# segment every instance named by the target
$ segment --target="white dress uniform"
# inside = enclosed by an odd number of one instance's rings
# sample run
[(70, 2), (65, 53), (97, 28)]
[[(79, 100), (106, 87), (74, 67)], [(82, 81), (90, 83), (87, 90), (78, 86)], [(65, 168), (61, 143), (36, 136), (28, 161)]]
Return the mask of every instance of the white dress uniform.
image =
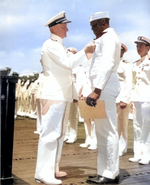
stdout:
[(93, 88), (97, 88), (102, 90), (101, 93), (100, 100), (104, 100), (105, 104), (106, 111), (107, 117), (106, 119), (95, 119), (95, 126), (97, 139), (98, 153), (98, 157), (97, 174), (107, 178), (114, 179), (119, 173), (119, 148), (118, 139), (117, 122), (116, 103), (116, 99), (120, 91), (120, 86), (116, 71), (119, 65), (120, 57), (121, 44), (120, 40), (118, 36), (115, 32), (113, 28), (108, 28), (104, 30), (105, 33), (99, 38), (95, 40), (96, 46), (95, 52), (93, 54), (92, 60), (90, 68), (90, 78)]
[(28, 112), (27, 105), (27, 99), (28, 95), (27, 86), (28, 86), (30, 81), (28, 79), (22, 87), (22, 92), (21, 90), (22, 94), (22, 108), (21, 115), (23, 116), (27, 116), (27, 110)]
[[(133, 73), (133, 87), (131, 100), (133, 101), (135, 110), (133, 111), (134, 115), (133, 117), (134, 135), (134, 158), (129, 159), (129, 161), (133, 162), (137, 162), (141, 163), (146, 164), (145, 161), (150, 162), (150, 143), (149, 139), (150, 135), (150, 60), (147, 55), (146, 57), (142, 58), (133, 64), (132, 75)], [(138, 65), (137, 66), (137, 62), (139, 63), (141, 59), (142, 62)]]
[[(65, 134), (65, 139), (63, 140), (69, 139), (65, 142), (68, 143), (74, 143), (77, 139), (77, 133), (79, 117), (79, 113), (78, 106), (77, 102), (72, 102), (70, 106), (70, 110), (68, 122), (66, 136)], [(72, 70), (73, 78), (73, 80), (77, 94), (78, 94), (78, 98), (81, 94), (84, 82), (84, 71), (82, 67), (80, 66), (77, 67)]]
[(41, 109), (41, 105), (40, 100), (39, 93), (38, 93), (40, 89), (40, 85), (42, 81), (43, 73), (40, 73), (38, 78), (35, 82), (31, 92), (32, 96), (33, 100), (32, 98), (32, 103), (35, 108), (36, 105), (36, 119), (37, 117), (36, 122), (36, 131), (34, 133), (38, 134), (40, 133), (41, 119), (41, 113), (42, 115)]
[(70, 106), (70, 102), (77, 98), (77, 94), (75, 94), (75, 89), (74, 85), (72, 81), (72, 69), (81, 64), (87, 59), (84, 50), (79, 51), (79, 52), (71, 57), (67, 57), (66, 50), (62, 43), (62, 38), (52, 34), (50, 38), (44, 43), (42, 48), (41, 57), (43, 69), (43, 79), (41, 83), (40, 96), (40, 100), (42, 104), (42, 110), (41, 127), (39, 139), (37, 161), (35, 177), (37, 179), (43, 179), (49, 182), (56, 181), (55, 177), (55, 173), (59, 171), (59, 164), (63, 143), (64, 136), (68, 119)]
[[(121, 156), (125, 153), (127, 152), (128, 131), (128, 117), (130, 110), (130, 101), (132, 86), (132, 68), (131, 70), (132, 65), (129, 63), (123, 60), (121, 60), (119, 64), (119, 66), (117, 70), (118, 77), (120, 84), (121, 90), (116, 100), (117, 112), (117, 122), (118, 126), (119, 142), (119, 156)], [(120, 107), (120, 101), (121, 101), (127, 104), (126, 108), (122, 109)]]
[(35, 76), (33, 75), (31, 76), (30, 77), (30, 82), (28, 86), (27, 87), (27, 92), (26, 90), (27, 96), (27, 100), (26, 104), (27, 102), (26, 111), (26, 116), (28, 116), (30, 118), (36, 118), (34, 117), (33, 117), (32, 106), (31, 101), (32, 103), (32, 97), (31, 92), (33, 87), (32, 76)]
[(30, 114), (31, 118), (36, 119), (37, 119), (37, 110), (36, 97), (34, 93), (33, 95), (33, 90), (35, 87), (37, 83), (37, 79), (31, 84), (31, 86), (32, 84), (30, 93), (31, 99), (30, 105), (31, 109)]
[[(84, 119), (85, 137), (86, 135), (85, 141), (86, 142), (79, 145), (79, 146), (83, 148), (87, 148), (93, 150), (97, 149), (97, 142), (95, 128), (95, 124), (93, 119)], [(91, 83), (89, 77), (89, 70), (90, 64), (87, 65), (89, 66), (85, 66), (84, 64), (85, 76), (85, 81), (83, 87), (82, 94), (83, 98), (85, 98), (92, 92)]]
[(19, 108), (20, 99), (21, 93), (20, 91), (21, 87), (21, 79), (18, 79), (18, 81), (16, 85), (16, 92), (15, 97), (16, 95), (15, 109), (15, 117), (16, 119), (18, 114)]
[(23, 85), (22, 87), (23, 80), (22, 75), (20, 75), (20, 79), (17, 81), (21, 84), (20, 85), (18, 93), (19, 92), (17, 103), (18, 101), (18, 108), (17, 115), (19, 116), (23, 116), (21, 115), (22, 113), (22, 93)]

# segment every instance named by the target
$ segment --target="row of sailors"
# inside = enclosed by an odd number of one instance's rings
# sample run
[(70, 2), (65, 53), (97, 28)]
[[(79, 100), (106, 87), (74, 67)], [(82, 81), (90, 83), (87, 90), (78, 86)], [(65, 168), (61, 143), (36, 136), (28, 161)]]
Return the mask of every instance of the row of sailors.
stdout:
[[(140, 144), (139, 137), (140, 134), (137, 132), (142, 132), (140, 126), (136, 124), (137, 114), (133, 105), (129, 105), (131, 100), (135, 100), (137, 103), (140, 97), (140, 101), (145, 102), (149, 101), (147, 99), (143, 100), (143, 97), (140, 96), (145, 89), (142, 88), (146, 86), (141, 87), (142, 80), (146, 80), (147, 89), (147, 93), (150, 94), (150, 60), (147, 55), (142, 58), (131, 65), (131, 64), (122, 59), (125, 52), (127, 52), (127, 48), (122, 42), (120, 64), (117, 71), (121, 87), (121, 91), (119, 95), (116, 100), (118, 123), (119, 145), (119, 154), (120, 156), (124, 155), (127, 151), (128, 127), (128, 118), (131, 111), (133, 112), (134, 132), (134, 151), (135, 155), (134, 158), (129, 159), (129, 161), (134, 162), (138, 162), (142, 164), (149, 164), (150, 160), (150, 139), (146, 139), (144, 135), (143, 137), (147, 147), (142, 146), (146, 152), (145, 157), (140, 160), (140, 152), (139, 148)], [(16, 107), (15, 116), (25, 116), (37, 119), (37, 129), (35, 133), (40, 133), (40, 106), (38, 95), (38, 90), (44, 73), (35, 73), (33, 74), (29, 74), (29, 76), (24, 75), (18, 79), (18, 83), (16, 89)], [(89, 78), (88, 74), (89, 68), (89, 63), (75, 68), (72, 72), (73, 81), (80, 100), (81, 99), (85, 99), (91, 92), (91, 87)], [(66, 134), (64, 141), (67, 143), (74, 143), (77, 139), (77, 130), (78, 122), (81, 118), (79, 113), (77, 101), (73, 101), (70, 108), (70, 114)], [(85, 143), (81, 144), (80, 143), (80, 147), (87, 148), (93, 150), (97, 149), (97, 144), (95, 132), (95, 127), (94, 120), (88, 119), (84, 119), (85, 135), (86, 133)], [(75, 48), (68, 48), (68, 56), (71, 51), (74, 54), (78, 52)], [(150, 116), (148, 110), (146, 114), (149, 124), (150, 122)], [(137, 70), (136, 63), (142, 61), (143, 65), (139, 66)], [(150, 126), (146, 125), (147, 133), (147, 138), (150, 130), (149, 129)], [(150, 105), (148, 102), (144, 107), (149, 107)], [(136, 89), (135, 86), (140, 86)]]
[(36, 92), (35, 85), (38, 88), (40, 78), (38, 73), (33, 73), (35, 74), (30, 73), (29, 75), (21, 75), (18, 80), (18, 83), (16, 85), (16, 100), (15, 113), (15, 117), (19, 116), (23, 116), (31, 118), (37, 118), (36, 101), (36, 96), (34, 96), (34, 88)]

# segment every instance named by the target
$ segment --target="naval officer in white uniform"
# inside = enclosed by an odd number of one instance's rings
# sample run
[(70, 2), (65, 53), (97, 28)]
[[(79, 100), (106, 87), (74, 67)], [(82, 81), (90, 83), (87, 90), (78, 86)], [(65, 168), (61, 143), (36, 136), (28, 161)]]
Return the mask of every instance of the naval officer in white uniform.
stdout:
[(139, 162), (139, 164), (149, 164), (150, 162), (150, 110), (150, 60), (148, 56), (148, 53), (150, 49), (150, 39), (144, 36), (139, 36), (135, 42), (137, 47), (137, 51), (141, 58), (137, 61), (133, 63), (132, 73), (133, 75), (133, 87), (131, 99), (133, 103), (133, 117), (134, 137), (134, 157), (129, 159), (130, 162)]
[(59, 164), (63, 143), (64, 135), (66, 130), (66, 126), (68, 119), (70, 104), (74, 99), (76, 99), (77, 94), (72, 94), (75, 92), (74, 85), (72, 81), (72, 74), (71, 72), (73, 68), (81, 64), (91, 56), (95, 49), (95, 44), (91, 43), (87, 45), (84, 49), (80, 51), (76, 54), (71, 57), (67, 57), (66, 49), (62, 43), (63, 39), (67, 36), (67, 30), (68, 32), (67, 23), (71, 22), (66, 19), (64, 10), (49, 20), (45, 25), (49, 27), (51, 34), (50, 39), (46, 40), (43, 45), (41, 54), (41, 58), (43, 69), (43, 78), (40, 87), (41, 87), (40, 94), (40, 99), (42, 106), (41, 128), (39, 138), (38, 151), (36, 168), (35, 177), (36, 181), (45, 183), (46, 184), (60, 184), (63, 182), (55, 177), (65, 176), (67, 174), (64, 172), (59, 172)]
[(98, 12), (90, 16), (90, 24), (93, 31), (96, 37), (95, 44), (96, 44), (96, 48), (91, 60), (92, 60), (90, 68), (90, 79), (92, 83), (93, 88), (93, 92), (87, 97), (86, 102), (88, 105), (93, 106), (96, 104), (96, 100), (101, 99), (99, 100), (104, 100), (105, 104), (106, 111), (107, 117), (106, 119), (95, 119), (95, 127), (97, 139), (98, 154), (97, 175), (96, 177), (89, 176), (87, 182), (90, 183), (104, 184), (113, 183), (117, 183), (119, 179), (119, 155), (118, 148), (119, 150), (118, 139), (117, 123), (116, 104), (116, 99), (120, 91), (120, 86), (116, 71), (119, 65), (120, 59), (121, 43), (117, 33), (115, 33), (114, 29), (109, 27), (109, 17), (107, 12)]

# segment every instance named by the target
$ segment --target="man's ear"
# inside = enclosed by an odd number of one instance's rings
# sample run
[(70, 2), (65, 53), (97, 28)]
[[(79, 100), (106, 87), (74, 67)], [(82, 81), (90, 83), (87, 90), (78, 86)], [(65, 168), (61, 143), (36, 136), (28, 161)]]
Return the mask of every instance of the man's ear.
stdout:
[(105, 26), (106, 22), (103, 18), (102, 23), (102, 25)]

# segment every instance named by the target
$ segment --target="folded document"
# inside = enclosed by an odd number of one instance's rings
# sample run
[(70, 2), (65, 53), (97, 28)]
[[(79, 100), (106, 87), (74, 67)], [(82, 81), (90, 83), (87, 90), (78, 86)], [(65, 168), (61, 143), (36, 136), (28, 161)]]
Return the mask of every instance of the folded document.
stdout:
[(103, 119), (107, 118), (105, 107), (105, 104), (103, 100), (97, 100), (97, 105), (94, 107), (88, 106), (85, 101), (86, 100), (79, 100), (78, 102), (80, 114), (82, 118), (95, 119)]

